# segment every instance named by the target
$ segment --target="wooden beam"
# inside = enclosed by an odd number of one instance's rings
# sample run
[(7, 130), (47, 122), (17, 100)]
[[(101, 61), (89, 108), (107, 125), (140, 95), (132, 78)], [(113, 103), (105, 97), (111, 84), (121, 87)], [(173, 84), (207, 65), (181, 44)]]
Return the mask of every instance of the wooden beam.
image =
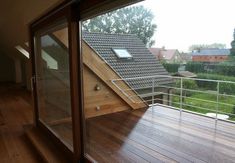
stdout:
[[(83, 41), (82, 44), (83, 52), (82, 50), (83, 56), (83, 63), (93, 72), (109, 87), (120, 97), (133, 109), (146, 108), (147, 106), (147, 104), (139, 97), (138, 96), (136, 92), (132, 91), (130, 91), (126, 92), (129, 97), (132, 97), (132, 100), (130, 99), (121, 92), (111, 81), (111, 79), (119, 79), (121, 78), (100, 56), (98, 56), (96, 52), (90, 48), (88, 44)], [(119, 81), (119, 86), (124, 90), (131, 89), (129, 85), (128, 85), (123, 81)]]
[[(84, 84), (84, 107), (85, 117), (86, 119), (92, 117), (101, 116), (99, 115), (109, 114), (122, 111), (131, 109), (129, 105), (128, 106), (124, 100), (123, 100), (109, 87), (94, 73), (85, 65), (84, 66), (83, 70)], [(98, 87), (99, 89), (96, 88)]]
[[(124, 81), (119, 81), (119, 85), (122, 89), (127, 90), (128, 88), (130, 91), (126, 92), (129, 97), (132, 97), (132, 100), (122, 93), (111, 81), (111, 79), (120, 79), (121, 77), (103, 60), (88, 44), (83, 41), (82, 42), (82, 51), (83, 63), (94, 73), (110, 88), (123, 100), (133, 109), (146, 108), (147, 104), (141, 99), (135, 91), (131, 91), (130, 89), (132, 88)], [(59, 39), (61, 43), (68, 47), (66, 39), (67, 39), (66, 35), (65, 34), (67, 29), (66, 28), (64, 29), (52, 34), (57, 38), (57, 42)]]

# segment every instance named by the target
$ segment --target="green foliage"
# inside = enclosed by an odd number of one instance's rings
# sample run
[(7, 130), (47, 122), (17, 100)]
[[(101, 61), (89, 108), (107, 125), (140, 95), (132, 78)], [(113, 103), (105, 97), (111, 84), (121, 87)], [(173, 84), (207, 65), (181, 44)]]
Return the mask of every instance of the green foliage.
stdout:
[(230, 50), (230, 54), (231, 56), (235, 56), (235, 30), (234, 28), (233, 38), (234, 38), (232, 42), (231, 41), (231, 46), (232, 48)]
[[(201, 73), (197, 74), (198, 76), (198, 78), (203, 79), (219, 80), (226, 81), (230, 81), (235, 82), (235, 77), (231, 77), (222, 75), (212, 74), (206, 74)], [(220, 93), (230, 94), (235, 95), (235, 83), (231, 83), (221, 82), (219, 86)], [(217, 82), (198, 81), (197, 80), (197, 85), (202, 88), (203, 88), (216, 91), (217, 89)]]
[[(230, 54), (231, 56), (235, 56), (235, 47), (234, 47), (230, 49)], [(234, 43), (235, 45), (235, 40)]]
[(199, 73), (197, 74), (198, 78), (206, 79), (219, 80), (226, 81), (230, 81), (235, 82), (235, 77), (222, 75), (214, 74), (207, 74), (203, 73)]
[(214, 68), (214, 73), (224, 75), (231, 76), (235, 76), (235, 65), (231, 65), (230, 63), (230, 65), (222, 64), (220, 65), (216, 65)]
[(198, 50), (206, 48), (217, 48), (222, 49), (226, 48), (226, 44), (216, 43), (212, 43), (214, 44), (198, 44), (192, 45), (189, 47), (189, 51)]
[[(188, 71), (195, 73), (206, 73), (215, 74), (231, 76), (235, 76), (235, 57), (230, 57), (230, 62), (225, 62), (218, 64), (214, 64), (212, 65), (201, 62), (188, 62), (185, 67), (185, 70)], [(174, 73), (178, 72), (178, 68), (180, 67), (180, 64), (172, 63), (162, 63), (162, 64), (166, 70), (170, 73)]]
[[(198, 86), (195, 80), (194, 79), (190, 80), (192, 79), (183, 79), (182, 82), (182, 88), (185, 89), (197, 90), (198, 88)], [(183, 90), (183, 96), (191, 96), (192, 92), (193, 91), (189, 91)], [(176, 82), (176, 86), (177, 88), (181, 88), (181, 80), (177, 80)], [(178, 89), (176, 93), (179, 94), (180, 94), (180, 92)]]
[(235, 114), (235, 105), (232, 110), (232, 114)]
[(229, 56), (227, 61), (225, 61), (219, 64), (224, 65), (231, 66), (235, 66), (235, 53), (234, 56), (232, 55)]
[(189, 89), (193, 89), (194, 90), (198, 88), (197, 84), (194, 79), (190, 80), (191, 79), (184, 79), (183, 82), (183, 88)]
[(144, 44), (150, 47), (155, 43), (154, 40), (151, 39), (157, 27), (156, 24), (152, 23), (154, 16), (152, 12), (142, 6), (136, 6), (132, 7), (128, 7), (124, 8), (105, 14), (86, 21), (83, 24), (83, 30), (90, 32), (112, 33), (130, 34), (134, 34), (136, 35), (142, 40)]
[(192, 72), (197, 73), (201, 73), (206, 72), (204, 68), (204, 64), (201, 62), (188, 62), (186, 65), (186, 70)]
[[(198, 73), (208, 73), (224, 75), (231, 76), (235, 76), (235, 60), (234, 61), (217, 64), (214, 64), (212, 65), (201, 62), (190, 62), (186, 64), (186, 70), (191, 72)], [(235, 58), (231, 58), (234, 59)]]
[[(216, 112), (217, 105), (216, 102), (217, 100), (217, 96), (213, 94), (209, 94), (210, 93), (205, 90), (205, 93), (195, 93), (190, 97), (186, 97), (184, 101), (183, 108), (184, 109), (192, 111), (201, 113)], [(222, 95), (220, 95), (219, 98), (219, 112), (229, 113), (229, 114), (234, 112), (235, 110), (235, 106), (229, 106), (235, 104), (235, 98)], [(178, 107), (179, 107), (179, 97), (175, 96), (174, 95), (173, 102), (173, 106)], [(230, 120), (235, 120), (231, 115)], [(204, 102), (200, 100), (207, 100), (208, 102)], [(191, 106), (186, 106), (188, 105), (193, 105)], [(204, 110), (206, 109), (211, 109), (209, 110)], [(231, 105), (226, 105), (226, 104), (230, 104)], [(212, 102), (209, 102), (210, 100)], [(205, 109), (200, 109), (203, 108)], [(192, 107), (193, 106), (195, 107)], [(201, 108), (198, 108), (199, 107)]]
[(180, 67), (180, 64), (172, 63), (174, 64), (170, 63), (162, 63), (162, 64), (166, 70), (170, 73), (174, 73), (178, 72), (178, 68)]

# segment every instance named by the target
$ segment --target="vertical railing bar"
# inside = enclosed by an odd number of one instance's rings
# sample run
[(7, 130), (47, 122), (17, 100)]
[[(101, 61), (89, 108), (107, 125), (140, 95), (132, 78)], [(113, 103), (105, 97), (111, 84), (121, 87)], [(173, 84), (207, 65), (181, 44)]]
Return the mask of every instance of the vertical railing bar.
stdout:
[(155, 81), (153, 77), (152, 80), (152, 108), (153, 110), (154, 102), (154, 81)]
[(219, 89), (220, 85), (220, 83), (221, 82), (217, 81), (217, 95), (216, 99), (217, 97), (216, 102), (217, 102), (216, 105), (216, 111), (215, 124), (215, 129), (217, 129), (218, 116), (219, 104), (219, 95), (220, 87)]
[[(224, 105), (224, 103), (220, 103), (221, 101), (219, 100), (221, 100), (220, 96), (223, 96), (220, 91), (220, 85), (224, 83), (225, 81), (214, 80), (196, 79), (190, 79), (193, 80), (202, 81), (215, 82), (216, 86), (217, 84), (217, 89), (216, 89), (213, 91), (202, 91), (200, 88), (197, 92), (195, 88), (195, 90), (192, 92), (196, 92), (210, 94), (214, 96), (213, 104), (216, 105), (213, 111), (211, 108), (211, 112), (216, 112), (214, 117), (215, 125), (215, 129), (217, 129), (217, 126), (220, 120), (221, 120), (219, 116), (221, 112), (220, 111), (221, 104)], [(186, 94), (184, 91), (193, 91), (190, 89), (186, 89), (184, 85), (185, 79), (189, 79), (188, 78), (182, 77), (177, 77), (176, 79), (180, 80), (180, 88), (178, 84), (177, 85), (173, 87), (170, 84), (171, 88), (180, 90), (180, 92), (178, 90), (177, 93), (179, 97), (177, 97), (177, 98), (179, 102), (177, 105), (177, 110), (179, 107), (180, 117), (180, 122), (182, 119), (183, 114), (184, 110), (184, 106), (186, 105), (185, 99), (187, 99)], [(149, 91), (152, 92), (152, 95), (151, 94), (151, 93), (147, 96), (150, 97), (148, 104), (149, 108), (152, 102), (152, 107), (151, 107), (153, 110), (156, 101), (155, 96), (155, 94), (162, 93), (164, 96), (165, 92), (164, 91), (162, 92), (157, 92), (162, 90), (163, 89), (159, 88), (158, 78), (157, 77), (159, 76), (152, 76), (152, 81), (150, 78), (149, 81), (151, 87), (151, 81), (152, 83), (152, 91), (150, 87)], [(126, 81), (126, 79), (121, 79), (115, 80), (117, 79), (112, 79), (111, 81), (114, 85), (119, 90), (133, 102), (135, 102), (136, 103), (130, 95), (126, 93), (126, 91), (115, 81)], [(165, 87), (161, 86), (159, 86), (164, 88), (168, 86), (167, 84)], [(157, 86), (159, 89), (156, 90)], [(213, 102), (209, 100), (208, 100), (209, 102)], [(207, 100), (204, 100), (205, 103)], [(173, 79), (176, 77), (172, 77)], [(133, 90), (135, 89), (131, 89), (129, 90)], [(163, 100), (164, 102), (164, 98), (163, 96)], [(215, 102), (215, 98), (216, 96), (216, 100)], [(187, 106), (191, 106), (193, 105), (189, 105)], [(151, 95), (152, 97), (152, 99), (151, 100)], [(197, 107), (197, 105), (194, 106)]]
[(183, 87), (183, 81), (182, 83), (183, 79), (181, 76), (180, 81), (181, 81), (180, 84), (180, 119), (181, 121), (182, 111), (182, 102), (184, 101), (182, 101)]

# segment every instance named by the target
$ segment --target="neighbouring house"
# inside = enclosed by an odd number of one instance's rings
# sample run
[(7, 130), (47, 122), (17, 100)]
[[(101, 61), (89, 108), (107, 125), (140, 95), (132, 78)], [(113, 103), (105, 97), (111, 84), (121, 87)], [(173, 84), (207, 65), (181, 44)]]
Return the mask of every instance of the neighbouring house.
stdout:
[[(141, 40), (134, 35), (130, 34), (111, 34), (97, 33), (93, 33), (83, 32), (83, 39), (88, 46), (95, 51), (97, 55), (103, 59), (120, 77), (126, 81), (131, 88), (138, 93), (141, 97), (150, 102), (153, 95), (152, 92), (153, 81), (149, 76), (165, 75), (169, 75), (168, 73), (158, 60), (145, 46)], [(156, 98), (155, 102), (163, 103), (168, 104), (170, 99), (169, 94), (170, 89), (163, 89), (156, 86), (171, 84), (172, 82), (171, 78), (161, 77), (156, 77), (154, 82), (155, 86), (155, 92), (157, 88), (158, 94), (154, 94), (155, 98)], [(137, 78), (139, 79), (127, 79), (130, 78)]]
[(191, 53), (192, 57), (192, 61), (197, 62), (202, 62), (213, 63), (222, 62), (227, 60), (230, 53), (230, 50), (228, 49), (209, 48), (205, 48), (207, 49), (203, 49), (195, 50)]
[(183, 64), (187, 64), (185, 63), (192, 61), (192, 55), (189, 53), (181, 52), (183, 53), (180, 53), (181, 60)]
[(150, 51), (158, 60), (167, 62), (168, 63), (182, 63), (183, 61), (179, 52), (177, 49), (165, 49), (164, 47), (162, 48), (149, 48)]

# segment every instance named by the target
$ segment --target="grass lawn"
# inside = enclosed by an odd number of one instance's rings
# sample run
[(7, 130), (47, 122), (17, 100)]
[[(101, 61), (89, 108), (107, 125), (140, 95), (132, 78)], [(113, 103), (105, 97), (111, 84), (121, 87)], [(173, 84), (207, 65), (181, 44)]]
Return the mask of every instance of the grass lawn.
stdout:
[[(184, 98), (184, 102), (183, 109), (189, 110), (191, 111), (205, 114), (211, 112), (216, 112), (217, 107), (217, 103), (216, 102), (217, 96), (209, 93), (205, 91), (205, 93), (194, 93), (190, 95), (192, 96), (186, 97)], [(220, 95), (219, 98), (219, 105), (218, 112), (225, 112), (220, 114), (222, 114), (231, 113), (229, 114), (233, 113), (233, 107), (235, 105), (235, 97), (227, 97), (223, 95)], [(176, 107), (180, 107), (179, 106), (180, 100), (179, 97), (173, 96), (172, 105)], [(235, 116), (228, 115), (230, 116), (229, 120), (234, 120), (235, 122)], [(212, 102), (207, 102), (202, 100), (207, 100)], [(186, 106), (188, 105), (193, 105), (191, 106)], [(201, 108), (196, 108), (198, 107), (202, 107)], [(205, 110), (204, 109), (208, 109), (210, 110)], [(202, 108), (205, 108), (203, 109), (200, 109)], [(191, 99), (194, 98), (196, 99)], [(226, 104), (231, 104), (229, 105)], [(233, 106), (230, 106), (231, 105), (233, 105)], [(194, 106), (196, 107), (191, 107)]]

